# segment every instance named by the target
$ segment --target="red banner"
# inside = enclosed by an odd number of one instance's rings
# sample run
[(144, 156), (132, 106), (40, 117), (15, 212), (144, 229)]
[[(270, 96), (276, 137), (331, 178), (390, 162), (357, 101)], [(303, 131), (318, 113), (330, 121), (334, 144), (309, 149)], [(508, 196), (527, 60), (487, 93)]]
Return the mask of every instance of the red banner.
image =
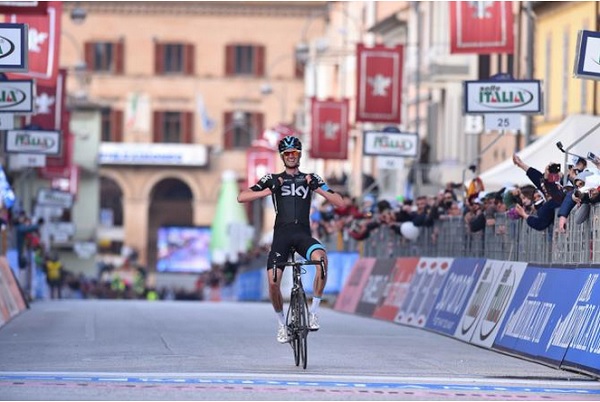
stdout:
[(273, 150), (265, 147), (253, 146), (247, 149), (246, 158), (247, 156), (247, 181), (248, 179), (247, 187), (250, 187), (257, 183), (265, 174), (274, 172), (276, 168), (276, 152)]
[(453, 0), (450, 4), (450, 40), (451, 46), (450, 53), (461, 53), (480, 54), (503, 53), (513, 54), (514, 50), (514, 33), (513, 24), (512, 1), (463, 1), (457, 2)]
[(55, 86), (50, 86), (36, 85), (36, 113), (31, 119), (31, 124), (46, 130), (59, 130), (61, 133), (61, 147), (62, 151), (60, 156), (46, 158), (46, 167), (39, 170), (41, 176), (47, 179), (62, 178), (69, 178), (72, 172), (71, 168), (74, 144), (69, 128), (69, 123), (70, 117), (66, 107), (66, 86), (67, 72), (65, 69), (61, 69)]
[(391, 48), (381, 45), (370, 48), (366, 48), (363, 44), (357, 44), (357, 97), (356, 122), (370, 122), (393, 123), (399, 124), (401, 120), (401, 112), (403, 65), (403, 46), (398, 46)]
[(312, 97), (312, 122), (310, 156), (313, 158), (332, 159), (347, 159), (349, 130), (349, 102), (347, 99), (339, 101), (329, 99), (324, 101), (319, 101)]
[(60, 33), (61, 26), (62, 4), (60, 1), (48, 2), (47, 9), (47, 13), (43, 15), (23, 14), (13, 14), (9, 21), (13, 23), (24, 23), (29, 25), (28, 32), (29, 47), (28, 58), (28, 63), (29, 71), (25, 73), (7, 73), (8, 79), (35, 79), (38, 85), (55, 86), (58, 72)]

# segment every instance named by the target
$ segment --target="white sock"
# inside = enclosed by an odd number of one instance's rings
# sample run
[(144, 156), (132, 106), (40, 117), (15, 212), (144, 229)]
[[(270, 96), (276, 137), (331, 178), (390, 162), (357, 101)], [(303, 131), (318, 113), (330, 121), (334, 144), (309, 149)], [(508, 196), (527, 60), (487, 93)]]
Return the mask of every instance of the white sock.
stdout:
[(321, 298), (319, 297), (313, 297), (312, 299), (312, 303), (310, 308), (310, 312), (312, 313), (316, 313), (319, 307), (321, 300)]
[(276, 311), (275, 313), (277, 317), (277, 319), (279, 323), (279, 325), (285, 325), (285, 317), (283, 311), (283, 310), (278, 312)]

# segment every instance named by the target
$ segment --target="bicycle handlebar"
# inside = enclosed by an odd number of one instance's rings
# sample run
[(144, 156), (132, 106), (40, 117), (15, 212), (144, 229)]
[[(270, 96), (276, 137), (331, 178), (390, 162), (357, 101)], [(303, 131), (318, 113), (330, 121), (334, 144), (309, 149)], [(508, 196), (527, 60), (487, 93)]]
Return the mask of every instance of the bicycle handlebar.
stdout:
[(287, 266), (298, 267), (308, 265), (316, 265), (314, 266), (320, 265), (322, 269), (321, 270), (321, 279), (325, 279), (325, 266), (323, 258), (320, 260), (316, 260), (294, 261), (287, 261), (273, 264), (273, 274), (274, 282), (278, 281), (277, 280), (277, 268), (283, 268)]

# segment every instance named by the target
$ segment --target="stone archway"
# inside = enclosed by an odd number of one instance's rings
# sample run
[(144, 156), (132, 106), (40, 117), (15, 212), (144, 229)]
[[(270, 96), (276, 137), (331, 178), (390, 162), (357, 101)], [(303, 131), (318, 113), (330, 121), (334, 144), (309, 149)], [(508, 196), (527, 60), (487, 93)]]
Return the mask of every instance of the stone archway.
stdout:
[(193, 195), (189, 186), (184, 182), (178, 179), (172, 178), (166, 178), (155, 184), (150, 194), (150, 204), (148, 210), (148, 216), (147, 257), (148, 267), (154, 269), (156, 265), (157, 257), (157, 235), (158, 229), (162, 226), (193, 226)]

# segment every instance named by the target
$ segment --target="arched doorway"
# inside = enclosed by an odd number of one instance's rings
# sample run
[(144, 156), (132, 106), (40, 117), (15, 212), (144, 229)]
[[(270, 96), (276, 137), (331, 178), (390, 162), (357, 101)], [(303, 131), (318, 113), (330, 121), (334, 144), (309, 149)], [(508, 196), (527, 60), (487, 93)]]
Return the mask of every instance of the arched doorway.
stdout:
[(117, 182), (110, 178), (102, 176), (100, 178), (100, 215), (99, 219), (100, 229), (98, 235), (99, 244), (98, 245), (100, 253), (113, 254), (120, 254), (123, 243), (123, 226), (124, 222), (123, 203), (123, 191)]
[(193, 208), (192, 204), (193, 196), (190, 187), (185, 183), (178, 179), (169, 178), (158, 182), (151, 191), (148, 221), (148, 239), (147, 248), (148, 252), (147, 256), (148, 266), (149, 270), (155, 270), (157, 258), (157, 235), (158, 229), (162, 226), (189, 226), (193, 225)]

